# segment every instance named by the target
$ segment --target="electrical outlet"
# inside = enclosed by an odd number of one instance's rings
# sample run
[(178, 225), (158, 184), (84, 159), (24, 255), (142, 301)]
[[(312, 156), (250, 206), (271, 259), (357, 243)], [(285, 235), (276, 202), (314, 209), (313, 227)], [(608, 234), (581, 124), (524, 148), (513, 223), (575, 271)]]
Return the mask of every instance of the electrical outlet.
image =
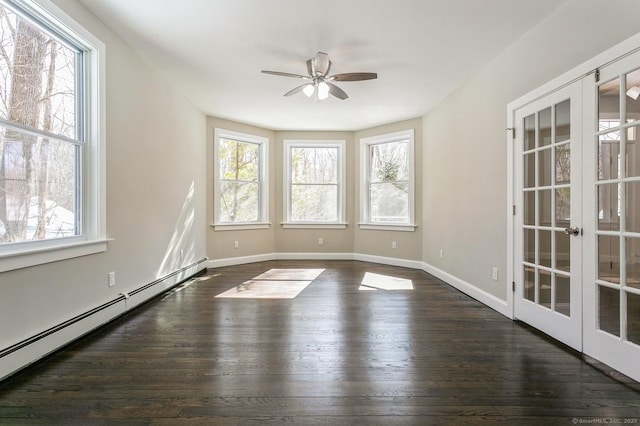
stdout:
[(318, 245), (322, 246), (324, 243), (324, 241), (322, 237), (321, 237), (319, 238), (318, 239)]
[(108, 275), (108, 283), (109, 287), (111, 287), (115, 286), (115, 272), (109, 272)]
[(494, 281), (498, 281), (498, 269), (497, 267), (493, 267), (492, 270), (492, 277)]
[(234, 242), (234, 249), (239, 249), (239, 242), (240, 241), (236, 240)]
[(397, 243), (396, 241), (392, 241), (392, 249), (397, 249)]
[(441, 248), (439, 254), (440, 259), (443, 259), (444, 257), (444, 249)]

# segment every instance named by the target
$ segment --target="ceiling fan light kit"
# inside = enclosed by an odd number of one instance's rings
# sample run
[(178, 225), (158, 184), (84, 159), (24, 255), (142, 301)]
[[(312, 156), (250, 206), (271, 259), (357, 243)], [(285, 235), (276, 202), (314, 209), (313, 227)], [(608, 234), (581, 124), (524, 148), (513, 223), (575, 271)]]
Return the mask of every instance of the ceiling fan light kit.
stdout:
[(289, 91), (283, 96), (291, 96), (301, 91), (308, 97), (312, 97), (317, 101), (327, 99), (330, 94), (339, 99), (344, 100), (348, 98), (347, 93), (331, 81), (359, 81), (376, 79), (378, 74), (367, 72), (343, 73), (339, 74), (329, 75), (331, 64), (327, 54), (323, 52), (318, 52), (315, 56), (307, 61), (307, 69), (308, 75), (302, 75), (275, 71), (261, 70), (262, 73), (280, 76), (297, 78), (309, 81)]

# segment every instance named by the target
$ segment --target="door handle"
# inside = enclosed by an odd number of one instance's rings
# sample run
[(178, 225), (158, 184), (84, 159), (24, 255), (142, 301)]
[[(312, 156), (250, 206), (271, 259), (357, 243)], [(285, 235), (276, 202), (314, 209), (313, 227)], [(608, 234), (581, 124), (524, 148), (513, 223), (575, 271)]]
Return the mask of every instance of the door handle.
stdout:
[(577, 236), (581, 234), (581, 230), (579, 227), (575, 226), (572, 227), (564, 229), (564, 233), (568, 235)]

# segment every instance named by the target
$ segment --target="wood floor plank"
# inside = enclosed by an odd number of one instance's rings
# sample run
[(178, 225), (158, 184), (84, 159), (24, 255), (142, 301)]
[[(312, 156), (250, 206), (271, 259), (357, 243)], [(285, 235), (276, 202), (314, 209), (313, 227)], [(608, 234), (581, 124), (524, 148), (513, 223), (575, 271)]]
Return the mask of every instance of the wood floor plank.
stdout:
[[(335, 425), (514, 424), (575, 425), (573, 419), (640, 419), (640, 385), (520, 323), (513, 322), (422, 271), (351, 261), (276, 261), (207, 270), (206, 274), (183, 284), (29, 368), (0, 383), (0, 425), (35, 424), (164, 424), (246, 425), (265, 424)], [(272, 269), (304, 269), (322, 268), (323, 272), (294, 299), (227, 299), (215, 297)], [(359, 290), (366, 272), (413, 281), (413, 290)]]

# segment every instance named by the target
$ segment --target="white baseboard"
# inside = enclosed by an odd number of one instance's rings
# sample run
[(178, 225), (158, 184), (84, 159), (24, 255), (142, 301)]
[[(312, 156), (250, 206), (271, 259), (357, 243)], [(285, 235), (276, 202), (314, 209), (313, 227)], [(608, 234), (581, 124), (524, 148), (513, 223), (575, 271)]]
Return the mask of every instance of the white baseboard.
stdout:
[(216, 259), (209, 259), (205, 264), (207, 268), (214, 268), (254, 263), (272, 260), (275, 260), (275, 253), (269, 254), (264, 254), (248, 256), (228, 258)]
[(356, 253), (322, 253), (304, 252), (292, 253), (275, 253), (220, 259), (211, 259), (207, 261), (206, 266), (212, 268), (238, 265), (273, 260), (355, 260), (388, 265), (405, 267), (413, 269), (422, 269), (422, 262), (413, 260), (402, 259)]
[(422, 262), (421, 269), (426, 272), (444, 281), (448, 284), (475, 299), (498, 312), (499, 313), (513, 320), (513, 312), (507, 301), (501, 299), (484, 291), (473, 285), (440, 269), (426, 263)]
[(354, 256), (354, 260), (369, 262), (388, 265), (404, 267), (412, 269), (422, 269), (422, 262), (414, 260), (410, 260), (404, 259), (379, 256), (365, 254), (355, 253)]
[(138, 305), (173, 287), (180, 282), (200, 272), (205, 266), (205, 260), (202, 259), (177, 270), (141, 287), (130, 292), (126, 296), (122, 293), (118, 298), (89, 310), (82, 314), (61, 323), (5, 348), (0, 347), (0, 381), (98, 328), (112, 321)]

